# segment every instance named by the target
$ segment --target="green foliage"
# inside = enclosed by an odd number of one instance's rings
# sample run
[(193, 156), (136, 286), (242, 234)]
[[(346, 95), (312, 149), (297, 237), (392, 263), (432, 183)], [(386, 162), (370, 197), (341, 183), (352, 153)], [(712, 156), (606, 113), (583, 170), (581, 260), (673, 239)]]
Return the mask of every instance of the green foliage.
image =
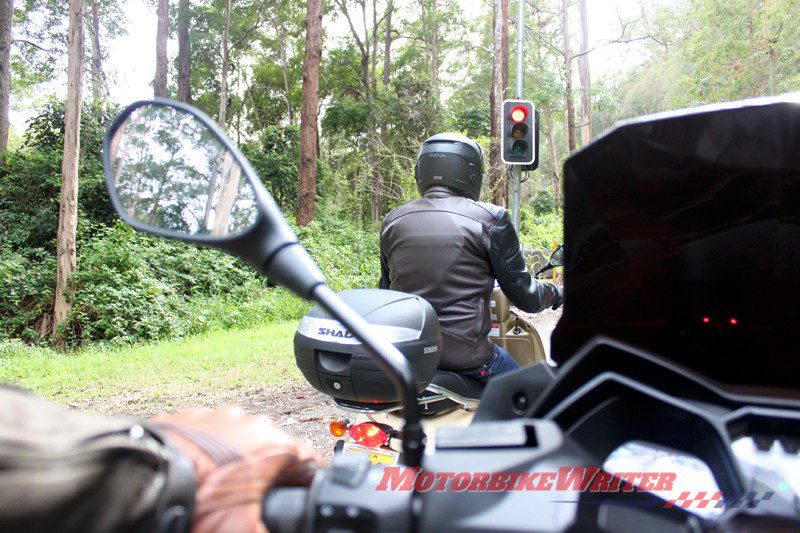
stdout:
[(322, 121), (322, 128), (331, 135), (353, 141), (364, 138), (368, 129), (373, 127), (375, 110), (372, 104), (358, 101), (352, 98), (344, 97), (344, 98), (332, 101), (325, 114)]
[[(119, 343), (183, 336), (218, 329), (242, 328), (273, 321), (296, 319), (309, 310), (309, 304), (282, 289), (272, 288), (249, 267), (225, 253), (141, 234), (121, 222), (111, 226), (85, 225), (78, 252), (78, 270), (74, 277), (73, 310), (64, 328), (64, 336), (73, 346), (95, 341)], [(0, 301), (0, 339), (16, 338), (31, 342), (47, 340), (49, 317), (52, 308), (56, 269), (54, 254), (41, 249), (18, 251), (4, 245), (0, 250), (0, 292), (6, 296)], [(376, 286), (379, 275), (377, 232), (357, 229), (352, 223), (331, 219), (326, 219), (296, 230), (335, 290)]]
[(204, 329), (202, 315), (190, 316), (188, 303), (195, 297), (236, 297), (248, 291), (257, 291), (264, 287), (253, 271), (230, 256), (208, 249), (202, 249), (137, 233), (125, 224), (119, 223), (111, 228), (100, 228), (81, 246), (79, 268), (74, 279), (73, 310), (66, 328), (66, 338), (76, 343), (99, 339), (129, 341), (139, 339), (151, 339), (183, 335)]
[(58, 208), (57, 199), (60, 192), (61, 168), (61, 150), (19, 150), (6, 153), (6, 166), (0, 166), (0, 233), (5, 247), (54, 250), (53, 242), (55, 238), (58, 219)]
[(533, 214), (528, 206), (524, 206), (521, 210), (520, 225), (520, 240), (525, 244), (547, 249), (552, 249), (554, 243), (563, 243), (563, 220), (561, 214), (552, 212), (540, 215)]
[(5, 245), (0, 245), (0, 310), (0, 339), (17, 338), (27, 342), (36, 342), (40, 337), (40, 328), (43, 324), (46, 332), (52, 306), (55, 283), (56, 262), (54, 255), (41, 249), (31, 249), (24, 252), (16, 251)]
[(296, 228), (301, 241), (327, 278), (328, 283), (337, 291), (354, 288), (377, 288), (380, 275), (379, 250), (379, 232), (361, 230), (349, 222), (327, 218), (322, 218), (303, 228)]
[(543, 189), (538, 191), (532, 203), (532, 208), (537, 215), (542, 215), (552, 213), (557, 209), (555, 200), (552, 193), (548, 189)]
[(472, 138), (481, 137), (488, 137), (490, 134), (490, 111), (488, 105), (481, 106), (458, 108), (453, 110), (453, 122), (455, 129)]
[(245, 154), (251, 162), (279, 206), (286, 212), (293, 212), (296, 204), (297, 190), (297, 178), (299, 155), (299, 128), (295, 126), (285, 126), (271, 125), (264, 128), (260, 134), (258, 140), (247, 144), (242, 147)]
[(796, 44), (800, 38), (800, 19), (796, 14), (800, 8), (799, 0), (777, 0), (770, 2), (751, 2), (744, 0), (688, 0), (671, 5), (655, 5), (647, 10), (647, 32), (656, 36), (659, 44), (650, 46), (651, 59), (622, 76), (619, 80), (607, 82), (617, 104), (599, 115), (602, 126), (607, 127), (618, 118), (624, 118), (695, 105), (777, 94), (800, 88), (800, 53)]
[[(64, 127), (64, 104), (51, 99), (30, 122), (21, 148), (7, 153), (5, 166), (0, 166), (0, 232), (6, 245), (19, 249), (23, 248), (42, 249), (53, 251), (58, 219)], [(88, 105), (82, 114), (79, 205), (81, 222), (111, 224), (116, 218), (107, 196), (101, 159), (103, 135), (116, 110), (101, 103)]]

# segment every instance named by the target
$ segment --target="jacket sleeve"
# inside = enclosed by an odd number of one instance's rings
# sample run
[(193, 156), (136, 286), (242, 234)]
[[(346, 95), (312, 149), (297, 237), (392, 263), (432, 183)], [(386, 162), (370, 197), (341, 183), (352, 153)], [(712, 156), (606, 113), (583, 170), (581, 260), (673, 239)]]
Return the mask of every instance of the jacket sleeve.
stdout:
[(380, 255), (380, 262), (381, 274), (379, 284), (379, 289), (390, 289), (390, 284), (389, 271), (386, 256), (381, 248)]
[(503, 210), (490, 230), (490, 236), (489, 257), (494, 276), (503, 291), (513, 305), (526, 312), (538, 312), (548, 308), (556, 308), (561, 305), (563, 299), (561, 289), (552, 283), (537, 281), (528, 270), (521, 252), (518, 236), (507, 211)]
[(390, 289), (391, 282), (389, 274), (388, 260), (385, 253), (384, 240), (384, 232), (386, 228), (386, 219), (382, 224), (379, 244), (380, 250), (380, 271), (381, 269), (379, 284), (379, 289)]

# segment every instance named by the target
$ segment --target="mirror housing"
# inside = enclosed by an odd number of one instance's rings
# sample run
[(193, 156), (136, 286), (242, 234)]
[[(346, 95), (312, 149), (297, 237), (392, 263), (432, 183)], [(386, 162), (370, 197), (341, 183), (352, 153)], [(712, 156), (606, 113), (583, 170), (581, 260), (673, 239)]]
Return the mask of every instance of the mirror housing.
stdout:
[[(106, 175), (106, 183), (112, 205), (123, 220), (137, 230), (172, 239), (199, 244), (219, 249), (241, 258), (273, 281), (288, 288), (305, 299), (312, 299), (313, 288), (326, 280), (304, 248), (299, 244), (296, 234), (286, 222), (279, 208), (248, 161), (212, 119), (198, 109), (183, 103), (164, 99), (138, 101), (127, 107), (112, 124), (104, 138), (103, 162)], [(169, 108), (193, 120), (214, 138), (240, 168), (244, 178), (252, 188), (257, 214), (252, 224), (241, 232), (227, 235), (211, 235), (175, 231), (145, 223), (140, 219), (128, 213), (121, 199), (116, 181), (114, 162), (111, 157), (116, 154), (125, 127), (134, 113), (143, 111), (147, 108)]]
[(554, 250), (549, 259), (548, 262), (552, 267), (559, 267), (563, 266), (564, 262), (564, 258), (563, 245), (560, 245)]
[(563, 266), (563, 245), (561, 245), (553, 252), (548, 260), (548, 263), (534, 274), (534, 277), (537, 278), (542, 274), (551, 270), (557, 267)]

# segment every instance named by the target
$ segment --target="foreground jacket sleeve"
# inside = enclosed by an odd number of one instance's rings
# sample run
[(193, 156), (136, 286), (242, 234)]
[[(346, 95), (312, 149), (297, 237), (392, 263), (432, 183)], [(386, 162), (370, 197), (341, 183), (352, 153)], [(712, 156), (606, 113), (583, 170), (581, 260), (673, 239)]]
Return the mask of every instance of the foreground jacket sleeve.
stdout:
[(381, 279), (378, 283), (378, 289), (387, 289), (391, 288), (392, 282), (389, 278), (389, 262), (386, 257), (386, 254), (383, 249), (383, 228), (381, 228)]
[(387, 259), (382, 249), (381, 248), (380, 255), (380, 261), (381, 275), (379, 283), (379, 289), (390, 289), (390, 284), (389, 271), (388, 266)]
[(494, 275), (500, 286), (513, 305), (526, 312), (538, 312), (548, 308), (557, 308), (562, 304), (563, 300), (560, 288), (550, 283), (537, 281), (528, 270), (521, 252), (518, 236), (507, 211), (505, 209), (497, 213), (494, 224), (490, 230), (489, 258)]

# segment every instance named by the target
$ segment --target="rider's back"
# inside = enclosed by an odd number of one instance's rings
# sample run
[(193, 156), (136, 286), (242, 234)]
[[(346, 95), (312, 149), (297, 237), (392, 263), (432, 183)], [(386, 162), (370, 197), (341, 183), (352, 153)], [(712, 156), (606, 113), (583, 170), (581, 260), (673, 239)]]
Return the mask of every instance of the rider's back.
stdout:
[(443, 353), (441, 367), (457, 369), (470, 368), (483, 364), (491, 355), (491, 347), (487, 339), (491, 326), (489, 303), (494, 281), (489, 256), (491, 230), (506, 210), (499, 207), (476, 202), (456, 194), (445, 187), (430, 187), (423, 198), (409, 202), (391, 212), (384, 221), (381, 234), (382, 259), (384, 274), (380, 286), (421, 296), (432, 304), (438, 315), (443, 335)]
[(524, 311), (535, 312), (561, 303), (561, 291), (552, 284), (537, 282), (529, 272), (522, 256), (517, 233), (506, 210), (498, 206), (478, 202), (482, 185), (483, 156), (479, 144), (456, 132), (431, 136), (423, 143), (415, 165), (415, 180), (422, 197), (397, 208), (384, 219), (381, 236), (381, 288), (388, 288), (421, 296), (431, 303), (438, 315), (443, 337), (443, 351), (440, 367), (448, 369), (475, 370), (497, 356), (487, 336), (491, 329), (490, 298), (495, 279), (511, 302)]

